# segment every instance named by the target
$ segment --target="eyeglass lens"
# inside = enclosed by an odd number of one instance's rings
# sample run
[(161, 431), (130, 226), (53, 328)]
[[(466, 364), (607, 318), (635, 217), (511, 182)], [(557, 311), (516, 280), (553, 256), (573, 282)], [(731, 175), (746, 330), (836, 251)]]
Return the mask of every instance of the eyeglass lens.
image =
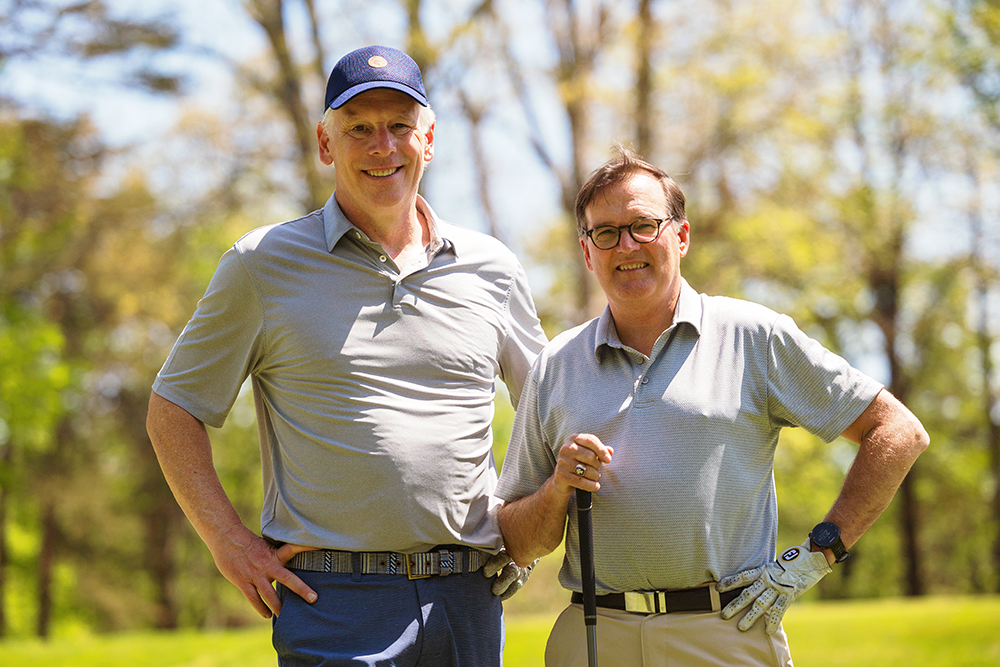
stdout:
[(648, 243), (656, 239), (662, 221), (654, 219), (640, 219), (626, 226), (619, 227), (611, 226), (601, 226), (592, 230), (590, 236), (596, 246), (601, 249), (611, 249), (618, 245), (622, 230), (627, 228), (633, 239), (639, 243)]

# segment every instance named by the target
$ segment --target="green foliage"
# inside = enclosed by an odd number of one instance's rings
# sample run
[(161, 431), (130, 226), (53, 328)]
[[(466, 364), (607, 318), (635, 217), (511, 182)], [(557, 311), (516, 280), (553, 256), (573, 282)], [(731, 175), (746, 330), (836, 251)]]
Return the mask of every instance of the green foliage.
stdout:
[(509, 395), (505, 385), (501, 381), (496, 381), (496, 396), (494, 402), (494, 414), (492, 425), (493, 444), (492, 448), (494, 460), (496, 464), (498, 472), (501, 468), (509, 442), (514, 420), (514, 409), (511, 404)]
[[(71, 380), (70, 368), (62, 359), (63, 338), (60, 331), (48, 321), (28, 314), (0, 313), (0, 448), (9, 447), (37, 449), (47, 447), (57, 418), (61, 413), (61, 392), (69, 387)], [(5, 470), (2, 479), (7, 485), (12, 481)]]

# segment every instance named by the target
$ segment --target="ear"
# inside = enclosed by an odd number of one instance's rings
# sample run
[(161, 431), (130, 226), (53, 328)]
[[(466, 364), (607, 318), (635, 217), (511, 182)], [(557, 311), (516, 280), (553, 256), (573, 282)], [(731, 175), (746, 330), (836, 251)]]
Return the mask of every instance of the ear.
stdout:
[(332, 153), (330, 152), (329, 143), (330, 139), (322, 122), (317, 125), (316, 131), (317, 133), (318, 148), (319, 160), (325, 165), (330, 165), (333, 161)]
[(686, 256), (690, 246), (690, 226), (688, 221), (684, 220), (681, 225), (681, 227), (678, 231), (679, 251), (680, 256), (682, 257)]
[(588, 269), (593, 272), (594, 271), (591, 260), (590, 251), (590, 247), (587, 243), (587, 236), (580, 236), (579, 239), (584, 255), (585, 262)]
[(434, 136), (435, 125), (433, 122), (429, 129), (424, 134), (424, 158), (425, 162), (429, 162), (433, 158), (434, 150), (433, 140)]

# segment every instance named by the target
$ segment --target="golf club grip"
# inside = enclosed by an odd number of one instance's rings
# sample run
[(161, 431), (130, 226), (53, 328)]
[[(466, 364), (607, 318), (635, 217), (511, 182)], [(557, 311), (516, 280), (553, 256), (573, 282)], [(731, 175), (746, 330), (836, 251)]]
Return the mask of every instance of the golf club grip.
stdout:
[(585, 625), (591, 626), (596, 625), (597, 616), (596, 609), (595, 571), (593, 545), (592, 518), (592, 493), (578, 488), (576, 492), (580, 547), (582, 587)]

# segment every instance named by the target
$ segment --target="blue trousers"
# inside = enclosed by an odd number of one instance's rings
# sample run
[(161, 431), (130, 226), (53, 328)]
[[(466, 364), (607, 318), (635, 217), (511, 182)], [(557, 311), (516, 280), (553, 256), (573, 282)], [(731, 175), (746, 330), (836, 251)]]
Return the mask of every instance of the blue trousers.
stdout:
[(310, 605), (279, 583), (276, 588), (282, 603), (281, 614), (272, 621), (274, 646), (280, 667), (502, 667), (502, 654), (505, 635), (501, 602), (490, 591), (491, 581), (478, 572), (411, 580), (399, 575), (357, 575), (300, 571), (295, 573), (318, 594), (318, 600)]

